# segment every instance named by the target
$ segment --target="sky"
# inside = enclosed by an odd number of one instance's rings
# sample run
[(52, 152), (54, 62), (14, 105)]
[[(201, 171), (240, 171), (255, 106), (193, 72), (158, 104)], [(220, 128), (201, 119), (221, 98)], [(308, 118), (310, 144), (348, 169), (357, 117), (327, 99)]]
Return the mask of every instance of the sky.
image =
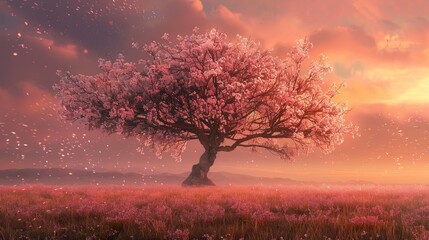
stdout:
[(181, 162), (175, 162), (168, 154), (159, 160), (148, 150), (143, 156), (137, 152), (138, 140), (117, 135), (105, 135), (96, 131), (89, 132), (82, 124), (61, 121), (57, 112), (59, 100), (55, 98), (52, 85), (59, 81), (55, 70), (66, 70), (76, 74), (98, 74), (97, 62), (99, 58), (113, 59), (122, 52), (128, 60), (137, 60), (142, 55), (140, 51), (132, 48), (133, 43), (143, 44), (160, 39), (165, 32), (173, 36), (191, 34), (194, 26), (206, 31), (215, 28), (226, 33), (232, 41), (237, 34), (259, 41), (264, 49), (271, 49), (274, 55), (284, 58), (297, 39), (306, 38), (315, 45), (309, 56), (315, 60), (323, 53), (334, 68), (326, 81), (343, 82), (345, 86), (335, 101), (348, 103), (351, 110), (347, 116), (348, 121), (359, 127), (359, 136), (354, 138), (347, 136), (344, 143), (327, 155), (317, 151), (299, 156), (293, 161), (286, 161), (266, 152), (255, 153), (244, 149), (219, 154), (211, 171), (223, 171), (257, 176), (280, 177), (304, 181), (329, 182), (366, 181), (388, 184), (429, 184), (429, 17), (429, 4), (423, 0), (415, 0), (412, 4), (405, 0), (352, 0), (348, 1), (338, 0), (315, 1), (305, 0), (274, 1), (252, 0), (245, 1), (223, 0), (97, 0), (91, 1), (69, 0), (1, 0), (0, 5), (0, 169), (17, 168), (57, 168), (84, 169), (89, 171), (154, 172), (180, 173), (189, 171), (203, 150), (196, 142), (189, 144)]

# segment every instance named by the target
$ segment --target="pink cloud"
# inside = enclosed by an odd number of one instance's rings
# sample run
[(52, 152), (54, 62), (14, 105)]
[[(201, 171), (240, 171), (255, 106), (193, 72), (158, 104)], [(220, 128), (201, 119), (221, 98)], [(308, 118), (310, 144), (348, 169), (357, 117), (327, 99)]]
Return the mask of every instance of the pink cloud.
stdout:
[(376, 49), (376, 42), (373, 37), (372, 37), (366, 33), (361, 29), (357, 27), (336, 27), (334, 28), (317, 30), (311, 33), (309, 37), (310, 41), (314, 44), (317, 49), (332, 51), (351, 51), (360, 53), (364, 52), (367, 53)]
[(47, 49), (52, 51), (56, 54), (58, 54), (62, 56), (62, 57), (71, 58), (77, 58), (79, 54), (79, 47), (75, 44), (72, 43), (60, 44), (51, 39), (40, 37), (29, 37), (30, 40), (37, 44), (39, 44)]
[(190, 5), (191, 5), (194, 10), (198, 12), (202, 12), (204, 11), (204, 7), (202, 2), (200, 1), (202, 0), (187, 0)]

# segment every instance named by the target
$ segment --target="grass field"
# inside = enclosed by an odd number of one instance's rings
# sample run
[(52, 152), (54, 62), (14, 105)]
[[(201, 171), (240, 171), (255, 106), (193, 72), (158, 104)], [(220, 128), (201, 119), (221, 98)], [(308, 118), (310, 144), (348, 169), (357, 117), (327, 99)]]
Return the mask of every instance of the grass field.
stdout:
[(127, 187), (75, 187), (18, 186), (14, 187), (0, 187), (0, 239), (197, 239), (420, 239), (429, 239), (429, 187), (417, 186), (408, 187), (354, 186), (331, 186), (257, 187), (224, 187), (186, 188), (171, 186), (135, 188)]

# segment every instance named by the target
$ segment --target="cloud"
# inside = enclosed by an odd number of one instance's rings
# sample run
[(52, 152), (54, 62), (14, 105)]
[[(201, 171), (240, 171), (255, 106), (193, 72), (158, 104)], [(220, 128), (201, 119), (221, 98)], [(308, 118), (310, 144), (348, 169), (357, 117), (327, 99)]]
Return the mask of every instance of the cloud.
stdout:
[[(57, 41), (65, 40), (76, 44), (91, 50), (101, 56), (111, 55), (115, 55), (131, 45), (133, 36), (147, 36), (147, 34), (141, 34), (152, 24), (161, 22), (163, 17), (161, 13), (165, 10), (171, 10), (176, 7), (179, 15), (183, 8), (192, 9), (201, 12), (201, 8), (198, 5), (198, 1), (188, 1), (189, 4), (182, 4), (187, 1), (181, 1), (180, 6), (177, 0), (166, 1), (161, 3), (154, 0), (147, 1), (67, 1), (61, 2), (49, 1), (35, 5), (33, 1), (20, 2), (14, 1), (8, 1), (8, 4), (18, 17), (28, 22), (29, 27), (46, 31)], [(171, 14), (176, 14), (172, 10)]]
[[(429, 138), (426, 137), (429, 132), (429, 115), (427, 109), (429, 109), (429, 103), (423, 104), (397, 104), (393, 105), (383, 104), (366, 104), (354, 107), (348, 114), (348, 119), (359, 127), (359, 137), (353, 139), (349, 138), (332, 153), (322, 157), (327, 161), (333, 161), (337, 163), (345, 161), (345, 164), (351, 166), (364, 166), (373, 165), (374, 168), (380, 169), (380, 166), (391, 167), (397, 167), (398, 160), (403, 167), (413, 167), (416, 163), (420, 166), (427, 165), (427, 155), (429, 151), (426, 147), (429, 143)], [(317, 154), (309, 157), (317, 158)], [(349, 163), (345, 158), (349, 159)]]
[(202, 0), (187, 0), (188, 2), (192, 7), (192, 8), (198, 12), (204, 12), (204, 7), (202, 2), (200, 1)]
[(217, 12), (218, 16), (226, 23), (240, 25), (242, 24), (240, 18), (241, 18), (239, 13), (235, 13), (233, 12), (225, 6), (223, 5), (219, 5)]
[[(73, 58), (77, 58), (79, 53), (78, 48), (78, 46), (72, 43), (60, 44), (62, 43), (56, 43), (54, 40), (41, 37), (29, 37), (31, 41), (37, 44), (39, 44), (43, 47), (48, 48), (46, 49), (53, 51), (55, 55), (56, 54), (61, 55), (58, 57)], [(80, 52), (83, 53), (83, 50)]]
[[(402, 0), (403, 4), (393, 3), (385, 0), (376, 2), (370, 1), (347, 1), (331, 0), (327, 2), (301, 1), (272, 1), (267, 5), (265, 1), (255, 0), (245, 3), (225, 0), (220, 2), (217, 8), (226, 9), (225, 14), (236, 26), (236, 30), (261, 41), (268, 48), (277, 48), (281, 46), (289, 46), (298, 38), (309, 36), (315, 44), (316, 49), (321, 49), (332, 55), (342, 55), (344, 59), (357, 58), (377, 64), (396, 66), (423, 65), (428, 64), (427, 51), (428, 47), (427, 34), (429, 30), (427, 17), (425, 13), (429, 9), (429, 5), (423, 1), (419, 1), (411, 7)], [(396, 36), (395, 40), (386, 45), (386, 38)], [(215, 5), (212, 1), (208, 1), (211, 5)]]
[(241, 14), (237, 12), (234, 12), (224, 5), (221, 4), (211, 11), (209, 21), (221, 30), (225, 32), (230, 36), (234, 38), (236, 34), (246, 35), (245, 36), (249, 34), (249, 26), (246, 21), (241, 18)]
[(45, 89), (51, 89), (51, 86), (59, 79), (56, 75), (56, 70), (60, 69), (65, 70), (73, 70), (75, 68), (84, 73), (94, 72), (97, 68), (96, 62), (99, 56), (95, 56), (90, 54), (84, 54), (84, 49), (80, 46), (72, 42), (54, 40), (43, 36), (34, 35), (30, 32), (21, 31), (22, 37), (18, 38), (11, 34), (0, 34), (0, 51), (3, 55), (0, 59), (0, 64), (2, 67), (2, 71), (0, 71), (0, 87), (13, 90), (12, 88), (21, 82), (30, 82)]
[(317, 47), (315, 48), (331, 51), (329, 50), (342, 51), (353, 51), (359, 53), (367, 53), (374, 50), (376, 47), (376, 42), (373, 37), (370, 36), (361, 29), (357, 27), (346, 27), (343, 26), (330, 29), (317, 30), (310, 35), (309, 40)]

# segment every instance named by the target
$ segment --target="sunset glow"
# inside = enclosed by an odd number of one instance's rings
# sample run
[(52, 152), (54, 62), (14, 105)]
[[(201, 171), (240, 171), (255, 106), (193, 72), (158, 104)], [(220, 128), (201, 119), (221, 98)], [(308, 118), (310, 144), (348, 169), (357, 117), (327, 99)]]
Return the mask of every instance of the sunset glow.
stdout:
[(114, 60), (119, 52), (129, 60), (136, 61), (142, 56), (132, 47), (160, 40), (165, 32), (171, 36), (192, 34), (192, 30), (197, 26), (202, 33), (215, 28), (227, 34), (231, 42), (237, 34), (259, 42), (262, 48), (271, 49), (274, 55), (284, 58), (298, 39), (306, 39), (314, 45), (310, 52), (310, 60), (316, 60), (320, 54), (325, 54), (334, 70), (326, 77), (331, 82), (345, 85), (334, 101), (347, 103), (351, 110), (346, 117), (347, 121), (359, 127), (359, 134), (355, 137), (348, 136), (332, 153), (324, 154), (318, 150), (298, 156), (292, 163), (264, 151), (255, 153), (246, 148), (219, 154), (211, 172), (229, 172), (255, 176), (288, 178), (299, 181), (324, 183), (362, 181), (384, 184), (429, 184), (429, 19), (427, 15), (429, 8), (427, 1), (375, 1), (365, 0), (293, 1), (171, 0), (165, 1), (147, 0), (87, 1), (19, 1), (7, 0), (0, 3), (0, 169), (21, 168), (58, 168), (97, 171), (186, 173), (204, 151), (197, 141), (189, 144), (179, 163), (167, 154), (160, 160), (148, 150), (143, 156), (137, 152), (138, 142), (133, 138), (124, 139), (118, 135), (104, 135), (97, 131), (88, 132), (83, 124), (60, 121), (58, 113), (59, 103), (51, 87), (59, 81), (56, 70), (69, 71), (73, 74), (93, 75), (98, 73), (97, 62), (99, 58)]

